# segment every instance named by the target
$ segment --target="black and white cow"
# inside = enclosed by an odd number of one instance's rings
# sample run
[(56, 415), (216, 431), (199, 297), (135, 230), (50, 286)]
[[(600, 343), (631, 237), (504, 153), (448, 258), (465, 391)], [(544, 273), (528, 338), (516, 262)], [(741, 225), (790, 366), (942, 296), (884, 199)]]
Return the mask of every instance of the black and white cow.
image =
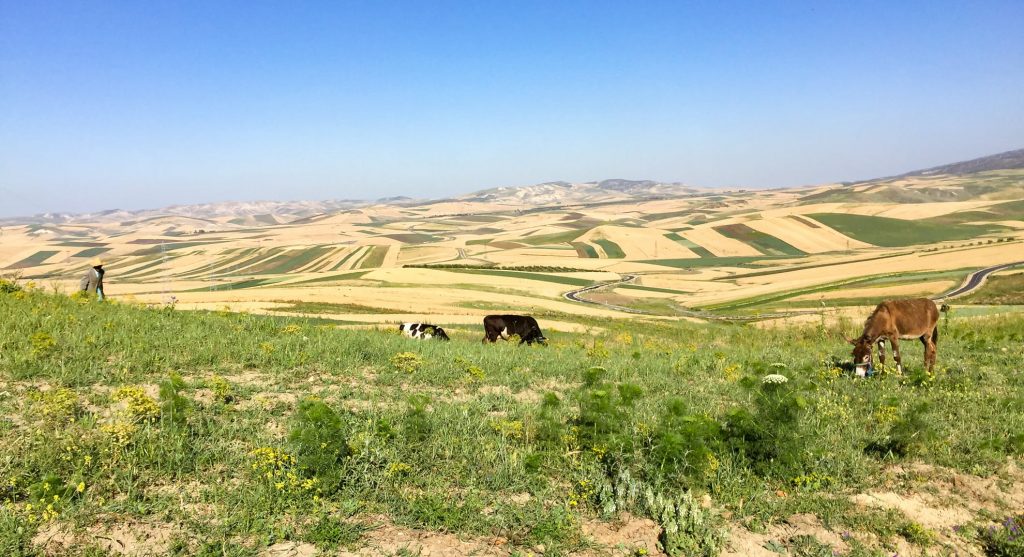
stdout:
[(531, 316), (511, 315), (488, 315), (483, 320), (485, 335), (483, 342), (495, 342), (500, 338), (507, 341), (511, 336), (516, 335), (520, 338), (520, 344), (526, 343), (531, 344), (538, 342), (545, 345), (547, 340), (544, 336), (535, 318)]
[(446, 341), (450, 340), (443, 328), (434, 325), (421, 323), (404, 323), (399, 326), (400, 332), (406, 336), (417, 339), (430, 339), (432, 338)]

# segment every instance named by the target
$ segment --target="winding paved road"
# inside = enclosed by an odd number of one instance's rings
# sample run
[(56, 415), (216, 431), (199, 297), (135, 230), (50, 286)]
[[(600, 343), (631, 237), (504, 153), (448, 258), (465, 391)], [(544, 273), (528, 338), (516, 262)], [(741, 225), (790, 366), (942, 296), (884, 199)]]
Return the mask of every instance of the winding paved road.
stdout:
[(564, 293), (562, 296), (568, 300), (583, 303), (602, 306), (612, 309), (629, 313), (638, 314), (648, 314), (651, 312), (606, 303), (582, 298), (578, 295), (586, 292), (627, 283), (632, 281), (637, 277), (634, 275), (624, 275), (619, 280), (591, 285)]
[[(572, 290), (563, 294), (564, 299), (576, 302), (600, 306), (619, 311), (635, 314), (652, 314), (650, 312), (582, 298), (580, 294), (631, 282), (635, 279), (637, 275), (623, 275), (621, 279), (592, 285)], [(990, 274), (1017, 266), (1024, 265), (1024, 261), (997, 265), (978, 270), (969, 275), (961, 286), (934, 299), (939, 302), (969, 293), (980, 287)], [(739, 322), (773, 318), (780, 318), (806, 314), (816, 314), (818, 311), (802, 311), (767, 313), (754, 316), (741, 316), (723, 315), (681, 308), (677, 311), (682, 315), (708, 320), (729, 321)]]
[(967, 278), (961, 286), (936, 298), (936, 301), (944, 300), (966, 294), (980, 287), (990, 274), (1016, 266), (1024, 265), (1024, 261), (1017, 262), (998, 265), (982, 269), (971, 274)]
[[(619, 311), (635, 314), (652, 314), (651, 312), (620, 306), (598, 301), (581, 298), (579, 294), (603, 288), (610, 287), (631, 282), (635, 279), (637, 275), (623, 275), (620, 280), (601, 283), (580, 288), (564, 293), (563, 297), (571, 301), (600, 306)], [(806, 314), (816, 314), (818, 311), (802, 311), (767, 313), (760, 314), (756, 316), (743, 316), (721, 315), (683, 308), (676, 309), (680, 315), (707, 320), (739, 322), (753, 321), (771, 318), (780, 318)]]

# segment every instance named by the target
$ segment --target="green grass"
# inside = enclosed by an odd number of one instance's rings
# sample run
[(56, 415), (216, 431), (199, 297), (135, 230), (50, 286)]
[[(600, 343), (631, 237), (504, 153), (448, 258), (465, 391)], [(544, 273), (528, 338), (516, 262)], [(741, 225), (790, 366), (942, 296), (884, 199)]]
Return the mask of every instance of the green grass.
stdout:
[[(311, 320), (221, 312), (188, 312), (73, 299), (33, 289), (0, 294), (0, 393), (0, 543), (6, 555), (39, 553), (31, 540), (41, 531), (58, 525), (84, 540), (138, 524), (177, 530), (177, 554), (259, 554), (279, 541), (306, 540), (321, 551), (363, 546), (387, 532), (381, 525), (455, 534), (465, 541), (505, 539), (510, 552), (564, 555), (588, 549), (584, 523), (612, 518), (623, 510), (651, 520), (671, 555), (716, 555), (723, 547), (722, 528), (764, 528), (797, 513), (812, 513), (836, 531), (850, 530), (867, 545), (862, 554), (879, 554), (899, 538), (930, 545), (930, 534), (898, 511), (869, 511), (849, 502), (852, 494), (893, 489), (891, 468), (961, 472), (989, 476), (1024, 455), (1024, 376), (1017, 351), (1024, 338), (1024, 316), (959, 319), (957, 311), (943, 324), (936, 376), (924, 376), (918, 346), (904, 348), (905, 375), (884, 374), (865, 381), (844, 376), (831, 362), (848, 356), (848, 346), (816, 326), (764, 330), (748, 326), (579, 318), (580, 325), (594, 327), (587, 335), (553, 331), (539, 313), (550, 346), (481, 345), (479, 327), (453, 327), (449, 343), (412, 341), (387, 330), (342, 330)], [(785, 551), (819, 553), (820, 544), (803, 538), (776, 540)], [(784, 374), (785, 384), (762, 384), (767, 374)], [(49, 503), (57, 515), (41, 517)]]
[(767, 255), (806, 255), (803, 251), (796, 248), (774, 236), (761, 232), (741, 223), (713, 227), (715, 230), (727, 237), (738, 240), (747, 244)]
[(923, 220), (907, 220), (865, 215), (830, 213), (817, 213), (807, 215), (837, 231), (852, 238), (881, 247), (899, 247), (920, 244), (972, 239), (987, 234), (1004, 230), (1004, 227), (992, 225), (975, 225), (953, 224)]
[(620, 259), (625, 258), (625, 253), (618, 244), (610, 240), (604, 239), (597, 239), (593, 241), (600, 246), (608, 257), (612, 259)]

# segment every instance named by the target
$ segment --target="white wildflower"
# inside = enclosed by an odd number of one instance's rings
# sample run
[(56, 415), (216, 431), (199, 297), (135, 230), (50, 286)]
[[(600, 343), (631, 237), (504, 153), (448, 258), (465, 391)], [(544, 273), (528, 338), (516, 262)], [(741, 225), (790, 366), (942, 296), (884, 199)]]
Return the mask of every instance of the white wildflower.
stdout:
[(789, 380), (786, 376), (779, 374), (770, 374), (762, 377), (762, 384), (781, 384), (785, 383)]

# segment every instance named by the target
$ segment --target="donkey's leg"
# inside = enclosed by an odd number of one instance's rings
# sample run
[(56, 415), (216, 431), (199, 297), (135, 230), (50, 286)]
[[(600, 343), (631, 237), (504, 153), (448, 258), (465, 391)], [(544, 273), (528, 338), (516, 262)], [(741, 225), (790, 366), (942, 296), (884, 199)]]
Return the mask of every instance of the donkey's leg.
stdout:
[(898, 334), (889, 337), (889, 341), (892, 347), (893, 353), (893, 357), (896, 364), (897, 369), (897, 373), (901, 374), (903, 373), (901, 356), (899, 346)]
[(924, 335), (920, 339), (924, 347), (924, 359), (926, 368), (928, 373), (931, 374), (935, 362), (936, 348), (935, 344), (931, 338), (931, 333)]
[(880, 367), (884, 367), (886, 359), (885, 344), (884, 346), (885, 338), (881, 336), (877, 341), (879, 355)]

